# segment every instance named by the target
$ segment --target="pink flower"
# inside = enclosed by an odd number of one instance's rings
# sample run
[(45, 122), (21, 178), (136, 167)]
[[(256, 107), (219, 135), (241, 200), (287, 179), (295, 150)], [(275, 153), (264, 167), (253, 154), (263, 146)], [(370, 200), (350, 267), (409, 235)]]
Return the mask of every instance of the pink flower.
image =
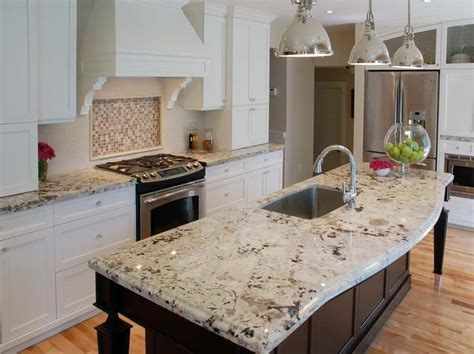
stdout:
[(54, 149), (48, 144), (45, 142), (39, 142), (38, 145), (38, 159), (41, 160), (46, 160), (44, 161), (50, 160), (56, 157)]
[(381, 159), (376, 159), (371, 161), (369, 167), (374, 170), (387, 169), (387, 168), (393, 171), (394, 167), (393, 163), (387, 160)]

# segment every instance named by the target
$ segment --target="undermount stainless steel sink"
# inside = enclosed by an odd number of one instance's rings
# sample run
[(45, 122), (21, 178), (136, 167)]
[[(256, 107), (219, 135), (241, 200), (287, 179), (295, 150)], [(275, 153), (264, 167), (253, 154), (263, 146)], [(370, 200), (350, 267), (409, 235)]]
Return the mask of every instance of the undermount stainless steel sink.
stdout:
[(319, 186), (314, 186), (286, 196), (262, 208), (265, 210), (306, 219), (315, 219), (329, 213), (334, 210), (339, 208), (345, 204), (342, 197), (342, 192), (337, 190)]

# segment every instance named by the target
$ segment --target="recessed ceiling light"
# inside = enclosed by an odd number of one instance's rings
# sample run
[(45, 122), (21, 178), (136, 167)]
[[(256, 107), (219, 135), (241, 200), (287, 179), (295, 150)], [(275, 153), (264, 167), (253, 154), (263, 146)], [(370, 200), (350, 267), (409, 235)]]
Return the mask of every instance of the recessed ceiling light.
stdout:
[(431, 3), (431, 0), (421, 0), (421, 2), (426, 3)]
[(332, 14), (335, 12), (332, 10), (326, 10), (325, 12), (328, 14)]

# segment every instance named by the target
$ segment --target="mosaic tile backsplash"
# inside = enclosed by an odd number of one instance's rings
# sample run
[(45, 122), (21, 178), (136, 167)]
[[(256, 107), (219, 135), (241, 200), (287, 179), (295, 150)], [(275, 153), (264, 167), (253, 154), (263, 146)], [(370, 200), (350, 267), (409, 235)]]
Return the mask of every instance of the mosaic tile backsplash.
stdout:
[(97, 158), (123, 154), (156, 148), (160, 147), (161, 143), (160, 97), (147, 97), (145, 98), (98, 99), (93, 101), (91, 116), (91, 158)]

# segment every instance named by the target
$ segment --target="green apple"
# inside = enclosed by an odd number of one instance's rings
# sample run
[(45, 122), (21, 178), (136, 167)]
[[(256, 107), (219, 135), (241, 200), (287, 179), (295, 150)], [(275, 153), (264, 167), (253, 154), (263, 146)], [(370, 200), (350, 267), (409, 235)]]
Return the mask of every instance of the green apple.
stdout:
[(388, 144), (387, 142), (385, 149), (386, 147), (386, 151), (390, 152), (394, 147), (394, 146), (393, 144), (389, 142)]
[(391, 157), (397, 160), (399, 159), (401, 152), (401, 150), (397, 147), (393, 147), (393, 148), (389, 153)]
[(414, 141), (411, 145), (412, 150), (417, 151), (419, 150), (419, 146), (418, 143), (415, 142)]
[(417, 154), (419, 153), (413, 153), (410, 159), (410, 162), (415, 163), (419, 161), (420, 159), (419, 155)]
[(404, 146), (402, 150), (402, 156), (406, 156), (409, 159), (413, 154), (413, 150), (408, 146)]

